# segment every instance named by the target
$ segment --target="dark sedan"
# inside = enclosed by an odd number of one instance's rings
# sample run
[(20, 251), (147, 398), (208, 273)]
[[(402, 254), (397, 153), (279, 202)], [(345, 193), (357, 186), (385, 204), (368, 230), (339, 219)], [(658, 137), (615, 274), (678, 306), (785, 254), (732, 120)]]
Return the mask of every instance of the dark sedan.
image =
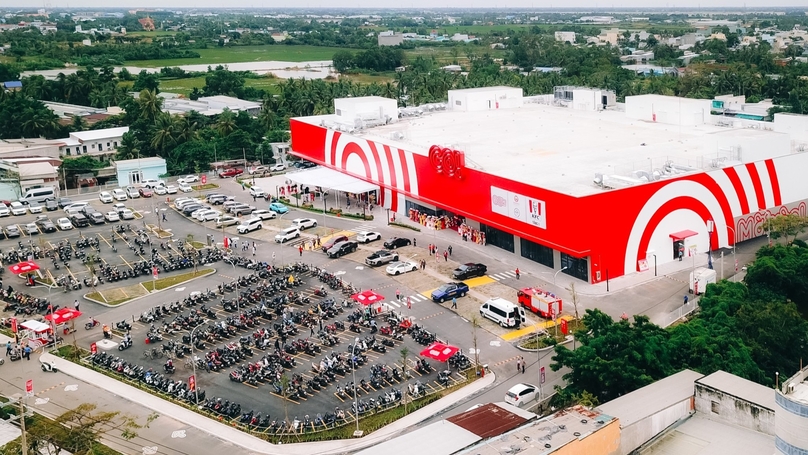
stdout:
[(52, 221), (43, 215), (36, 218), (36, 223), (41, 231), (47, 233), (56, 231), (56, 227)]
[(400, 238), (394, 237), (384, 242), (384, 247), (387, 249), (395, 249), (399, 247), (407, 246), (411, 245), (411, 240), (407, 238)]
[(433, 301), (442, 303), (454, 297), (464, 297), (469, 290), (469, 286), (462, 282), (455, 282), (453, 283), (448, 283), (441, 286), (439, 288), (432, 292), (431, 297)]
[(487, 271), (487, 267), (483, 264), (477, 263), (467, 263), (462, 265), (461, 265), (453, 271), (453, 278), (457, 280), (464, 280), (470, 278), (481, 276), (485, 275)]

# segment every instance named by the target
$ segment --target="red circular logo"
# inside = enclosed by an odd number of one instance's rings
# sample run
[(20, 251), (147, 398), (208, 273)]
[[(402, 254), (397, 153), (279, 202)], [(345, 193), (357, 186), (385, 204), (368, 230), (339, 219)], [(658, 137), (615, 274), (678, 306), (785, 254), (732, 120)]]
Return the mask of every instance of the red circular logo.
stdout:
[(437, 145), (433, 145), (429, 151), (429, 161), (434, 170), (439, 174), (444, 174), (451, 178), (462, 179), (462, 171), (465, 166), (464, 152), (447, 148), (443, 148)]

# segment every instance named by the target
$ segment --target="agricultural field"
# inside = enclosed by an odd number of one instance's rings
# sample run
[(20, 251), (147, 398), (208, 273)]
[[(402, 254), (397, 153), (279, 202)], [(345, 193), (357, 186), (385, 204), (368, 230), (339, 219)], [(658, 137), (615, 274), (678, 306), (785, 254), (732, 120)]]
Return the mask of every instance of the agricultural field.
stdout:
[(215, 65), (233, 63), (260, 61), (280, 61), (297, 62), (330, 60), (336, 51), (345, 50), (345, 48), (303, 45), (261, 45), (259, 46), (245, 46), (219, 47), (203, 49), (193, 49), (202, 56), (197, 59), (184, 59), (141, 60), (127, 61), (127, 65), (139, 67), (169, 67), (196, 64), (204, 64)]
[[(177, 79), (161, 79), (159, 87), (161, 92), (178, 93), (188, 95), (195, 87), (201, 90), (205, 84), (205, 76), (200, 77)], [(251, 78), (245, 79), (245, 87), (253, 87), (275, 93), (276, 91), (275, 87), (282, 81), (282, 79), (271, 77), (263, 77), (259, 78)]]

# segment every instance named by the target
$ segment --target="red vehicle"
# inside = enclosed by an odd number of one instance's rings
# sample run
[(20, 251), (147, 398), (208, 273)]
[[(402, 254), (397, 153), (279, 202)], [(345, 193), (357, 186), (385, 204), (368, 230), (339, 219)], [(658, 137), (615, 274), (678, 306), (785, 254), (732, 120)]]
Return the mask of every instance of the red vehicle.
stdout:
[(562, 299), (556, 296), (552, 293), (538, 288), (523, 288), (517, 292), (518, 300), (519, 304), (531, 311), (548, 319), (552, 319), (560, 315), (562, 308)]
[(242, 174), (243, 173), (243, 169), (235, 168), (230, 168), (219, 172), (219, 177), (222, 178), (228, 178), (237, 176)]
[(152, 197), (153, 193), (153, 192), (150, 188), (142, 187), (138, 190), (140, 194), (140, 195), (145, 198), (146, 197)]

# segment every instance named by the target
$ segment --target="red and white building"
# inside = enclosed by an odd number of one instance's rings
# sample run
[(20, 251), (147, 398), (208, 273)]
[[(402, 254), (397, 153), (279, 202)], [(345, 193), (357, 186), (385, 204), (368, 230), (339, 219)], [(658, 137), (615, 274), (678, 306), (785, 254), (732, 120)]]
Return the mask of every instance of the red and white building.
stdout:
[(769, 216), (791, 212), (806, 215), (808, 151), (808, 116), (777, 114), (773, 123), (716, 115), (714, 102), (653, 95), (629, 97), (618, 106), (611, 91), (560, 86), (553, 95), (524, 98), (520, 88), (493, 87), (450, 91), (448, 104), (398, 109), (395, 100), (376, 97), (335, 99), (335, 114), (291, 119), (293, 154), (379, 187), (379, 203), (404, 217), (410, 209), (463, 216), (467, 224), (486, 233), (487, 244), (497, 246), (564, 273), (592, 283), (648, 269), (660, 264), (698, 255), (764, 234), (761, 225)]

